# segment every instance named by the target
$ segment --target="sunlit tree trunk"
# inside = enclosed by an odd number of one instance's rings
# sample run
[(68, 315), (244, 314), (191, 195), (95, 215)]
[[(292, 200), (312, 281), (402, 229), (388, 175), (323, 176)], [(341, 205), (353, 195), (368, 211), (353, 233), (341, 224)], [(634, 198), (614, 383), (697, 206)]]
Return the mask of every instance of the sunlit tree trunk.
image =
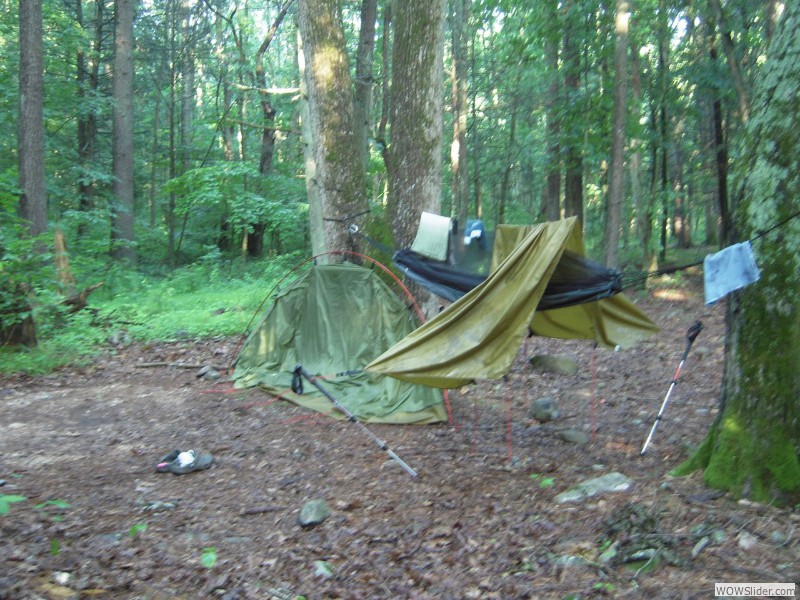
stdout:
[(606, 208), (605, 237), (605, 261), (607, 266), (617, 266), (618, 257), (624, 186), (624, 152), (626, 136), (628, 83), (627, 55), (628, 49), (628, 31), (630, 15), (628, 2), (624, 0), (616, 0), (616, 24), (614, 104), (611, 157), (608, 198)]
[(763, 277), (759, 282), (731, 295), (728, 299), (726, 353), (719, 415), (696, 454), (676, 471), (680, 474), (701, 468), (707, 485), (753, 499), (795, 505), (800, 499), (800, 466), (797, 449), (800, 444), (800, 302), (800, 221), (795, 218), (800, 194), (800, 172), (796, 167), (796, 158), (800, 152), (800, 96), (795, 92), (800, 84), (800, 17), (797, 3), (787, 3), (760, 73), (741, 157), (737, 189), (742, 191), (735, 217), (741, 238), (752, 238)]
[(391, 142), (388, 149), (389, 197), (389, 209), (396, 242), (401, 246), (408, 245), (414, 238), (422, 211), (440, 213), (442, 184), (441, 174), (442, 160), (443, 86), (443, 53), (446, 0), (407, 0), (395, 6), (395, 34), (393, 56), (393, 75), (391, 115)]
[(469, 181), (467, 131), (469, 105), (468, 100), (468, 34), (467, 30), (470, 4), (470, 0), (450, 0), (450, 17), (452, 37), (452, 109), (453, 131), (450, 153), (452, 204), (451, 216), (457, 220), (460, 228), (464, 227), (468, 218), (469, 202)]
[[(642, 160), (643, 148), (645, 143), (640, 133), (631, 142), (630, 176), (631, 182), (631, 190), (635, 219), (635, 232), (638, 239), (643, 261), (650, 251), (650, 242), (652, 231), (652, 212), (650, 199), (652, 196), (644, 194), (642, 182)], [(645, 112), (642, 105), (642, 84), (637, 45), (633, 44), (631, 49), (632, 67), (631, 79), (633, 112), (638, 123)]]
[(354, 117), (354, 104), (349, 65), (342, 25), (340, 21), (337, 0), (300, 0), (298, 14), (299, 33), (301, 37), (304, 62), (303, 77), (305, 89), (307, 139), (306, 162), (306, 183), (310, 202), (317, 204), (310, 209), (313, 253), (317, 254), (329, 250), (343, 250), (354, 249), (353, 239), (348, 231), (349, 220), (365, 213), (368, 207), (362, 164), (358, 159), (361, 155)]
[(134, 148), (133, 129), (134, 112), (133, 83), (134, 79), (133, 64), (133, 25), (135, 0), (115, 0), (115, 49), (113, 73), (113, 95), (114, 99), (113, 122), (113, 167), (114, 181), (113, 186), (114, 208), (112, 212), (112, 240), (111, 253), (113, 258), (130, 263), (135, 261), (136, 254), (134, 246)]

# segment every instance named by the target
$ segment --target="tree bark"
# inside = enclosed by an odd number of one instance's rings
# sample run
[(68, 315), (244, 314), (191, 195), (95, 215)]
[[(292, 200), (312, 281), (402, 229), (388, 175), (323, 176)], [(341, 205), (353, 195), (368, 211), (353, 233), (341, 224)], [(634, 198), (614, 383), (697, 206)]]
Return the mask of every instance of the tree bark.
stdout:
[(44, 158), (44, 69), (42, 15), (42, 0), (19, 0), (19, 40), (20, 48), (19, 81), (18, 157), (19, 177), (19, 186), (22, 193), (18, 209), (19, 216), (27, 222), (29, 235), (37, 236), (47, 231), (47, 195), (45, 181)]
[(389, 211), (396, 243), (402, 247), (413, 241), (422, 211), (440, 213), (442, 184), (441, 178), (442, 156), (443, 90), (443, 61), (444, 29), (446, 0), (407, 0), (395, 6), (395, 34), (393, 54), (394, 59), (391, 114), (391, 143), (388, 149), (389, 199)]
[[(652, 225), (651, 196), (645, 197), (642, 187), (642, 149), (645, 141), (638, 136), (631, 141), (630, 177), (631, 181), (631, 192), (635, 217), (635, 231), (643, 259), (649, 254)], [(638, 47), (632, 43), (631, 53), (632, 63), (632, 75), (631, 79), (633, 111), (637, 122), (641, 119), (644, 112), (642, 104), (642, 88), (641, 75), (638, 54)]]
[[(91, 103), (78, 113), (77, 130), (77, 149), (79, 165), (83, 172), (78, 183), (79, 210), (84, 213), (92, 208), (96, 185), (94, 179), (88, 176), (95, 157), (95, 146), (97, 135), (97, 112)], [(99, 88), (99, 79), (100, 55), (104, 34), (104, 2), (99, 0), (95, 3), (94, 20), (94, 35), (92, 45), (92, 57), (88, 60), (81, 46), (78, 50), (76, 60), (76, 81), (79, 100), (83, 102), (97, 93)], [(79, 27), (85, 30), (86, 22), (84, 16), (82, 0), (76, 0), (76, 19)], [(85, 224), (80, 222), (77, 231), (77, 239), (81, 240), (85, 232)]]
[[(304, 64), (303, 77), (305, 88), (304, 100), (307, 104), (306, 123), (307, 130), (306, 149), (306, 182), (310, 202), (317, 204), (309, 209), (312, 220), (312, 248), (315, 255), (330, 250), (353, 250), (355, 245), (348, 231), (349, 220), (357, 215), (365, 213), (368, 207), (362, 164), (357, 158), (361, 156), (354, 115), (354, 103), (349, 64), (337, 0), (300, 0), (298, 18), (299, 31), (302, 41)], [(314, 237), (319, 231), (323, 236)]]
[(584, 131), (581, 124), (585, 121), (582, 116), (583, 108), (578, 99), (580, 95), (581, 56), (576, 41), (576, 7), (571, 2), (566, 4), (567, 15), (565, 15), (563, 40), (564, 83), (569, 125), (562, 138), (564, 142), (565, 192), (565, 216), (577, 216), (582, 228), (584, 219), (583, 208), (583, 146)]
[(450, 152), (452, 182), (451, 186), (452, 202), (451, 216), (455, 218), (460, 228), (464, 227), (468, 218), (469, 204), (469, 177), (467, 135), (468, 95), (468, 58), (467, 27), (469, 15), (470, 0), (450, 0), (450, 16), (452, 39), (452, 108), (453, 130)]
[(628, 81), (627, 57), (628, 47), (628, 32), (630, 16), (629, 5), (626, 0), (616, 0), (616, 24), (614, 106), (612, 133), (611, 163), (605, 229), (605, 262), (607, 266), (617, 266), (624, 187), (624, 151), (626, 136)]
[(114, 206), (112, 212), (111, 256), (115, 259), (132, 264), (135, 260), (136, 254), (134, 244), (134, 141), (133, 122), (134, 118), (133, 71), (133, 40), (134, 0), (115, 0), (115, 51), (113, 67), (113, 95), (114, 99), (113, 120), (113, 140), (112, 144), (114, 181), (113, 186)]
[(550, 82), (546, 91), (545, 104), (545, 109), (547, 149), (547, 166), (546, 187), (543, 201), (544, 205), (542, 212), (546, 219), (550, 221), (559, 220), (561, 215), (561, 173), (560, 140), (561, 132), (559, 112), (560, 104), (559, 39), (555, 26), (558, 21), (558, 11), (557, 0), (548, 0), (547, 5), (547, 15), (551, 25), (546, 31), (545, 48), (546, 68)]
[(800, 97), (796, 93), (800, 75), (800, 17), (796, 3), (787, 3), (760, 74), (745, 143), (740, 153), (743, 169), (737, 186), (742, 196), (736, 213), (738, 229), (754, 242), (763, 276), (760, 281), (728, 297), (728, 333), (719, 415), (696, 454), (675, 471), (680, 475), (702, 468), (705, 482), (712, 487), (731, 491), (736, 496), (790, 505), (800, 500), (800, 467), (797, 450), (800, 440), (800, 305), (795, 301), (800, 295), (800, 259), (796, 251), (800, 238), (796, 199), (800, 193), (800, 173), (792, 167), (800, 150)]
[(369, 140), (371, 132), (372, 92), (372, 87), (374, 83), (373, 70), (373, 63), (375, 40), (375, 31), (377, 15), (377, 0), (362, 0), (358, 49), (356, 56), (356, 65), (354, 119), (361, 155), (362, 168), (366, 174), (369, 160)]

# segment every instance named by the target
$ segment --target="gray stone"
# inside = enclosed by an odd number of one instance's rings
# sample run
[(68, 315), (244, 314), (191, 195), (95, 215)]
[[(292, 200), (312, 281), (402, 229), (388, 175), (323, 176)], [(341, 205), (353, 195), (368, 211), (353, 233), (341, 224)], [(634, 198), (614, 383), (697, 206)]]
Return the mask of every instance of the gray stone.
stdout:
[(629, 490), (632, 484), (632, 480), (619, 472), (613, 472), (602, 476), (584, 481), (580, 483), (576, 486), (556, 496), (554, 500), (558, 504), (570, 502), (579, 502), (602, 493), (613, 492), (623, 492)]
[(304, 527), (309, 527), (324, 522), (331, 514), (331, 510), (324, 500), (311, 500), (303, 506), (298, 517), (298, 524)]
[(559, 418), (560, 414), (556, 400), (551, 397), (544, 397), (533, 400), (531, 403), (528, 416), (541, 422), (545, 422), (557, 419)]
[(577, 362), (572, 358), (564, 356), (540, 355), (536, 355), (530, 358), (530, 363), (533, 369), (541, 371), (567, 375), (575, 375), (578, 370)]
[(585, 433), (579, 430), (573, 429), (567, 429), (560, 432), (560, 435), (563, 440), (570, 443), (579, 444), (587, 444), (590, 440), (589, 436)]

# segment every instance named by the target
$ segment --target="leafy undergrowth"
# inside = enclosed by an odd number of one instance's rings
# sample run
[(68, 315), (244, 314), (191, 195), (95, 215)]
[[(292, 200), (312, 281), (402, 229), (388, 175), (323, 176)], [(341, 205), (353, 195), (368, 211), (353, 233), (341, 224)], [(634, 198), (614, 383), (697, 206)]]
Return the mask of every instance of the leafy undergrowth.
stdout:
[(51, 303), (36, 310), (39, 343), (34, 347), (0, 347), (0, 373), (41, 375), (69, 365), (78, 367), (87, 365), (111, 346), (116, 347), (142, 342), (187, 340), (215, 336), (235, 336), (245, 331), (267, 295), (286, 274), (300, 262), (296, 256), (288, 255), (237, 268), (212, 260), (175, 270), (169, 277), (148, 277), (134, 271), (117, 269), (107, 273), (109, 281), (90, 296), (87, 308), (71, 315)]
[[(316, 598), (476, 598), (713, 597), (715, 582), (793, 582), (800, 576), (797, 512), (735, 501), (703, 486), (699, 475), (676, 479), (666, 475), (700, 442), (716, 414), (723, 355), (723, 306), (704, 307), (695, 281), (676, 287), (661, 286), (629, 296), (662, 327), (662, 332), (626, 352), (593, 351), (589, 343), (529, 338), (507, 381), (483, 382), (449, 392), (454, 424), (369, 427), (420, 475), (412, 480), (356, 426), (278, 402), (256, 390), (231, 390), (229, 382), (196, 378), (199, 365), (227, 366), (237, 351), (239, 336), (117, 346), (85, 365), (42, 377), (12, 376), (0, 382), (0, 480), (0, 533), (4, 546), (0, 561), (0, 598), (28, 599), (61, 597), (283, 599)], [(627, 492), (606, 493), (580, 502), (559, 504), (555, 497), (583, 480), (620, 471), (634, 482)], [(684, 350), (686, 329), (699, 318), (704, 324), (646, 456), (639, 453)], [(212, 468), (183, 476), (154, 472), (157, 460), (175, 447), (213, 453)], [(571, 356), (580, 367), (575, 376), (533, 372), (526, 359), (541, 353)], [(300, 508), (310, 499), (325, 499), (332, 515), (316, 527), (302, 528), (296, 522)], [(561, 418), (542, 423), (528, 416), (529, 402), (545, 395), (558, 401)], [(569, 443), (562, 438), (565, 428), (586, 433), (587, 444)]]

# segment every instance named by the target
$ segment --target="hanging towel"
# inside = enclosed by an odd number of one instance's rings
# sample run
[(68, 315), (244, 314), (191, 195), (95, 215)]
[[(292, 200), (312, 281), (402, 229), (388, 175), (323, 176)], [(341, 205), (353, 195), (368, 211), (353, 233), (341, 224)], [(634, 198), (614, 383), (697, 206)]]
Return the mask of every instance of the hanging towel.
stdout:
[(707, 255), (704, 260), (705, 303), (710, 305), (733, 291), (743, 288), (759, 280), (760, 272), (755, 260), (750, 242), (746, 241), (728, 247), (714, 254)]

